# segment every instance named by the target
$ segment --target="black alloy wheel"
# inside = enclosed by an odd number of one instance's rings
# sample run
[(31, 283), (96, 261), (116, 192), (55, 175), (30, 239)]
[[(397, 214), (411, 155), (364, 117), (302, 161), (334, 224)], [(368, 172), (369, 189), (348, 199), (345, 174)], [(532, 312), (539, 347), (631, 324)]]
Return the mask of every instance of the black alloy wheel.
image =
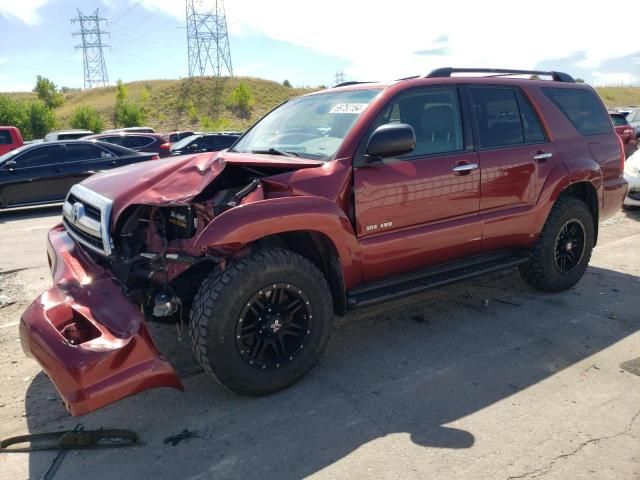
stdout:
[(569, 273), (574, 270), (581, 260), (585, 250), (586, 236), (584, 225), (579, 219), (571, 219), (564, 224), (557, 235), (555, 249), (555, 264), (559, 271), (564, 274)]
[(252, 367), (261, 370), (271, 370), (280, 368), (293, 360), (304, 347), (305, 338), (311, 333), (309, 327), (313, 317), (312, 307), (308, 296), (298, 286), (288, 283), (277, 283), (263, 288), (254, 294), (244, 307), (236, 324), (236, 346), (243, 360)]

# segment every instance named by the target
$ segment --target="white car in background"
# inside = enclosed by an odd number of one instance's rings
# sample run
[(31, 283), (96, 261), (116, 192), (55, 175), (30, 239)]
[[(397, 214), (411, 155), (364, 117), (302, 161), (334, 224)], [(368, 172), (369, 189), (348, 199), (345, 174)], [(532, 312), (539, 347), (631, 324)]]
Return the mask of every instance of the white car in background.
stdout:
[(640, 150), (638, 150), (625, 161), (624, 176), (628, 183), (628, 191), (624, 201), (624, 206), (636, 207), (640, 207)]

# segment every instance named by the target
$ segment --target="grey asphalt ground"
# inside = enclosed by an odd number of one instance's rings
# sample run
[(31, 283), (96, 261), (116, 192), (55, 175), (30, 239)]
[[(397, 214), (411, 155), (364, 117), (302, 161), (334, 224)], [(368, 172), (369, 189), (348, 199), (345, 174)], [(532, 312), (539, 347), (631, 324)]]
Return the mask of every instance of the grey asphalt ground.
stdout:
[[(221, 388), (197, 367), (188, 345), (178, 344), (174, 326), (153, 326), (153, 336), (184, 379), (186, 392), (156, 388), (82, 417), (69, 417), (50, 383), (35, 363), (21, 354), (17, 326), (20, 314), (36, 294), (51, 284), (45, 254), (45, 232), (59, 220), (59, 207), (8, 212), (0, 212), (0, 291), (11, 303), (0, 308), (0, 437), (69, 429), (80, 423), (86, 428), (130, 428), (139, 433), (144, 443), (133, 448), (68, 453), (56, 475), (55, 479), (279, 479), (533, 479), (640, 479), (640, 377), (620, 366), (640, 357), (640, 212), (622, 212), (601, 226), (600, 240), (585, 278), (573, 289), (560, 294), (541, 294), (524, 285), (516, 272), (503, 273), (353, 314), (335, 321), (332, 339), (320, 364), (303, 381), (285, 391), (259, 399), (240, 397)], [(0, 454), (0, 479), (41, 478), (55, 457), (55, 451), (26, 454)], [(196, 435), (173, 446), (163, 440), (187, 429)]]

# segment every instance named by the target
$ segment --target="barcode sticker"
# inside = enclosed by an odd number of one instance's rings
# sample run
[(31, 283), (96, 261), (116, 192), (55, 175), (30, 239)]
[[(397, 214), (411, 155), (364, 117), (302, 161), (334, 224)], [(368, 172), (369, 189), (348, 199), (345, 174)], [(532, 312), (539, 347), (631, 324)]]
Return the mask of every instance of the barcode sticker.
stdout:
[(366, 103), (339, 103), (333, 107), (330, 111), (330, 113), (335, 114), (345, 113), (348, 114), (359, 114), (369, 105)]

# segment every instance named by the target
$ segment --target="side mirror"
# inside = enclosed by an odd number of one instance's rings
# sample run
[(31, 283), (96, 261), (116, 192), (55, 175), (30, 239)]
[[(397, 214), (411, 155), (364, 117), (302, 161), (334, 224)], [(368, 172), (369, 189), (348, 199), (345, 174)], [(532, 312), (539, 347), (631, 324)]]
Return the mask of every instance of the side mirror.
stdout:
[(415, 131), (411, 125), (400, 123), (392, 123), (383, 125), (377, 128), (371, 136), (368, 142), (366, 152), (368, 156), (380, 159), (397, 156), (409, 153), (415, 149), (416, 143)]
[(9, 160), (2, 165), (2, 170), (13, 172), (15, 169), (17, 164), (16, 163), (14, 160)]

